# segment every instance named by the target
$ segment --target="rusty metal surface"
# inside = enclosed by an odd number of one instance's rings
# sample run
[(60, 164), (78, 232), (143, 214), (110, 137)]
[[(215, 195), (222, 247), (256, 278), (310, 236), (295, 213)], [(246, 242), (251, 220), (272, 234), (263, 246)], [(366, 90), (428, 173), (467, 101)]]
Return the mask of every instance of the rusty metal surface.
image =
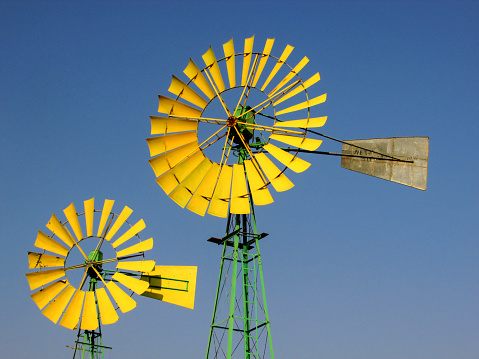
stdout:
[[(371, 157), (375, 158), (342, 157), (341, 166), (347, 169), (419, 189), (426, 190), (427, 184), (427, 173), (429, 146), (429, 137), (397, 137), (393, 138), (367, 139), (346, 141), (343, 145), (342, 154), (347, 155), (354, 155)], [(407, 161), (413, 161), (413, 163), (402, 162), (391, 160), (388, 157), (375, 154), (374, 152), (378, 152), (399, 159)], [(352, 144), (363, 148), (362, 149), (352, 146)], [(369, 148), (371, 151), (364, 150)]]

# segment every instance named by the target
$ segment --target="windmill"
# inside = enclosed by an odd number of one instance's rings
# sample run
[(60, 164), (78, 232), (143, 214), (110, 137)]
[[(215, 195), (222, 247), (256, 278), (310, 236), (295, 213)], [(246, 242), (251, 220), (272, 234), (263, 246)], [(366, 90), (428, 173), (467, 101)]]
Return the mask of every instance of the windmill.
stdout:
[[(310, 60), (304, 56), (293, 68), (287, 61), (294, 48), (288, 44), (278, 57), (271, 54), (275, 39), (268, 39), (261, 52), (253, 51), (254, 36), (245, 40), (243, 50), (236, 53), (233, 38), (223, 45), (223, 53), (219, 60), (211, 47), (202, 57), (205, 67), (200, 68), (191, 58), (184, 70), (185, 81), (173, 75), (169, 90), (174, 97), (159, 95), (159, 116), (151, 116), (151, 137), (147, 139), (151, 158), (149, 162), (156, 176), (156, 181), (168, 196), (180, 206), (200, 215), (208, 214), (226, 218), (225, 235), (220, 238), (212, 237), (208, 241), (222, 246), (221, 263), (207, 349), (206, 358), (274, 358), (259, 244), (268, 233), (258, 233), (254, 207), (273, 203), (272, 189), (280, 193), (295, 186), (285, 173), (288, 168), (297, 173), (305, 171), (311, 164), (299, 157), (302, 152), (341, 156), (341, 167), (420, 189), (426, 190), (428, 150), (428, 137), (374, 139), (343, 141), (315, 131), (326, 123), (327, 116), (312, 117), (311, 108), (326, 102), (326, 94), (310, 97), (309, 93), (320, 80), (319, 72), (304, 80), (298, 75)], [(342, 142), (342, 153), (335, 153), (317, 150), (322, 143), (319, 138)]]
[[(70, 329), (77, 331), (73, 357), (90, 358), (103, 358), (105, 350), (112, 348), (102, 344), (102, 326), (115, 323), (119, 318), (117, 311), (125, 313), (135, 308), (138, 303), (131, 297), (134, 293), (192, 309), (194, 305), (197, 267), (183, 266), (157, 266), (153, 260), (145, 260), (145, 252), (153, 248), (153, 237), (142, 241), (138, 235), (146, 226), (142, 219), (132, 225), (127, 221), (133, 211), (126, 205), (119, 215), (112, 211), (114, 200), (105, 200), (101, 210), (94, 210), (94, 198), (84, 201), (84, 212), (78, 214), (73, 202), (64, 211), (67, 220), (62, 223), (54, 213), (46, 226), (53, 234), (48, 235), (39, 230), (34, 246), (43, 249), (42, 253), (28, 252), (29, 268), (36, 270), (26, 274), (31, 291), (40, 288), (30, 296), (45, 316), (53, 322)], [(85, 218), (81, 225), (79, 217)]]

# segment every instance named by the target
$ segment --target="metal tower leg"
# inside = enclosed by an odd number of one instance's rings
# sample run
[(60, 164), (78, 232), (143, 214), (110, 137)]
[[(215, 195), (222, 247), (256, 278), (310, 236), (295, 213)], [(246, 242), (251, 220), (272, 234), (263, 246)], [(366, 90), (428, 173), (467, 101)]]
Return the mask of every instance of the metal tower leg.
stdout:
[(267, 358), (274, 359), (269, 320), (259, 247), (259, 240), (268, 234), (257, 234), (254, 213), (252, 210), (252, 214), (236, 215), (229, 215), (225, 238), (212, 238), (208, 240), (223, 246), (219, 276), (206, 356), (207, 359), (216, 358), (239, 358), (252, 359)]

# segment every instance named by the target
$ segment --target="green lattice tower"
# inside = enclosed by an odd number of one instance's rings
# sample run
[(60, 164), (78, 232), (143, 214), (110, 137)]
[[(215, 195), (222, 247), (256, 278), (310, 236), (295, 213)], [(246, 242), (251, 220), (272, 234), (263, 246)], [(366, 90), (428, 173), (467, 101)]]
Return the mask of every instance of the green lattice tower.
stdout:
[[(104, 346), (103, 347), (99, 308), (98, 307), (98, 303), (96, 300), (98, 320), (98, 326), (97, 330), (84, 330), (78, 329), (77, 339), (75, 343), (73, 359), (104, 359), (104, 350), (112, 348)], [(97, 287), (98, 277), (93, 269), (89, 268), (87, 274), (89, 278), (89, 291), (95, 292)], [(100, 262), (103, 258), (103, 252), (95, 250), (89, 253), (88, 259), (91, 260)], [(103, 271), (101, 265), (95, 267), (100, 275), (103, 275)]]
[[(266, 233), (258, 234), (257, 230), (252, 197), (250, 199), (251, 209), (250, 214), (229, 214), (227, 219), (226, 234), (223, 238), (210, 238), (209, 241), (223, 246), (219, 276), (207, 350), (206, 358), (243, 358), (247, 359), (260, 358), (274, 358), (270, 327), (263, 276), (259, 240), (265, 237)], [(242, 163), (248, 156), (246, 149), (239, 144), (233, 147), (238, 157), (238, 163)], [(239, 129), (249, 141), (252, 136), (247, 137), (247, 131), (252, 131), (245, 126)], [(243, 111), (248, 110), (240, 107), (235, 115), (239, 116)], [(254, 122), (254, 117), (252, 119), (248, 122)]]

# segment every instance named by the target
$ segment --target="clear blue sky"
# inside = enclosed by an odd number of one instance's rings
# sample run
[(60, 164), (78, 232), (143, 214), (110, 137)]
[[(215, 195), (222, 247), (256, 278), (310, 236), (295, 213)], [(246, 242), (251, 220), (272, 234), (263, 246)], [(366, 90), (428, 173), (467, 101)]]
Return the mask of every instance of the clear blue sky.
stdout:
[[(294, 55), (309, 57), (308, 71), (322, 74), (317, 94), (328, 93), (328, 100), (312, 115), (329, 117), (321, 132), (343, 139), (408, 136), (430, 136), (429, 188), (424, 192), (341, 169), (339, 159), (309, 155), (304, 158), (314, 164), (303, 174), (290, 173), (295, 189), (274, 195), (275, 203), (257, 210), (258, 231), (270, 233), (261, 246), (275, 353), (278, 358), (380, 359), (478, 359), (479, 351), (478, 139), (479, 131), (479, 1), (278, 1), (272, 2), (102, 1), (96, 2), (0, 1), (0, 15), (1, 227), (0, 357), (5, 358), (62, 358), (70, 356), (76, 333), (48, 321), (33, 303), (24, 273), (28, 271), (27, 251), (33, 251), (36, 236), (54, 212), (58, 214), (72, 202), (79, 204), (90, 197), (116, 199), (115, 209), (129, 205), (137, 218), (146, 220), (145, 238), (154, 237), (155, 247), (148, 256), (163, 265), (198, 265), (197, 307), (193, 311), (139, 297), (137, 309), (120, 316), (119, 323), (103, 328), (104, 344), (114, 347), (111, 358), (200, 358), (205, 355), (221, 250), (205, 239), (224, 234), (225, 220), (210, 216), (200, 217), (177, 206), (159, 189), (148, 163), (149, 116), (157, 111), (157, 94), (166, 94), (173, 73), (179, 77), (191, 56), (198, 64), (210, 45), (218, 52), (232, 36), (238, 45), (246, 38), (255, 35), (254, 51), (261, 51), (267, 38), (277, 38), (273, 50), (277, 55), (288, 44), (295, 46)], [(336, 143), (324, 142), (322, 151), (340, 151)]]

